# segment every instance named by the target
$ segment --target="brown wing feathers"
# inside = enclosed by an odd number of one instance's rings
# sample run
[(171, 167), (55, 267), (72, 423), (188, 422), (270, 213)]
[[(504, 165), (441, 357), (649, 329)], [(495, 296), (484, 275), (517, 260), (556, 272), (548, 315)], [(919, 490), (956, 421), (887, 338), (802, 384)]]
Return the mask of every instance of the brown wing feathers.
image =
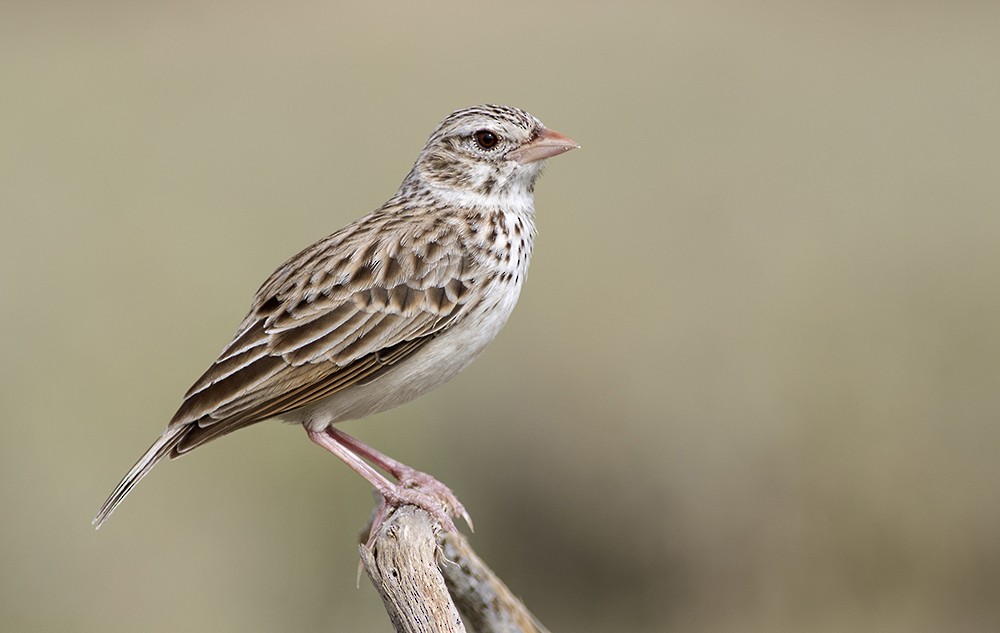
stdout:
[[(369, 239), (357, 226), (336, 245), (330, 243), (336, 235), (301, 253), (260, 289), (255, 304), (234, 340), (190, 390), (169, 426), (188, 428), (171, 452), (175, 456), (233, 430), (319, 401), (350, 385), (369, 380), (414, 352), (445, 328), (464, 308), (471, 282), (472, 267), (454, 246), (458, 236), (438, 228), (431, 245), (402, 257), (399, 242)], [(338, 259), (330, 257), (329, 248), (347, 249), (352, 255)], [(287, 275), (288, 268), (299, 269), (317, 269), (310, 275)], [(364, 249), (350, 249), (346, 243), (353, 238), (366, 245)]]
[(99, 525), (145, 474), (163, 457), (173, 457), (240, 428), (316, 402), (354, 384), (367, 382), (410, 355), (443, 330), (465, 310), (476, 268), (462, 253), (460, 230), (439, 218), (426, 225), (411, 221), (407, 211), (383, 209), (300, 252), (277, 270), (259, 289), (250, 312), (227, 348), (189, 391), (165, 432), (136, 463), (103, 506), (95, 522)]

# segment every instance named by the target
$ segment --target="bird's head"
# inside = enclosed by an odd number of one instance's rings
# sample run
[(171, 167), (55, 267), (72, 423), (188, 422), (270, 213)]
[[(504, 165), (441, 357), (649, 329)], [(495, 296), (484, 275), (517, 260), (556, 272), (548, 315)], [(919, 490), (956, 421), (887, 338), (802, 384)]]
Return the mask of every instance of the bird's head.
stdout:
[(507, 106), (483, 105), (453, 112), (434, 130), (410, 174), (441, 196), (453, 198), (453, 202), (489, 206), (518, 198), (530, 198), (536, 180), (546, 159), (579, 147), (573, 140), (547, 128), (536, 118), (523, 110)]

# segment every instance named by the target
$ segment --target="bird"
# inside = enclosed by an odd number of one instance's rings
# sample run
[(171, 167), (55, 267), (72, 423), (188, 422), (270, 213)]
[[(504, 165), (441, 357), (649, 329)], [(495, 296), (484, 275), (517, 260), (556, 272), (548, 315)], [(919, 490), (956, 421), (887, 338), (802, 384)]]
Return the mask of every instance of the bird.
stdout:
[(164, 431), (132, 467), (103, 504), (93, 522), (99, 528), (141, 479), (165, 457), (176, 458), (218, 437), (271, 418), (303, 426), (312, 441), (339, 457), (373, 486), (379, 501), (370, 532), (370, 543), (382, 522), (400, 505), (411, 504), (427, 510), (447, 530), (456, 530), (452, 518), (460, 516), (472, 527), (468, 513), (449, 488), (431, 476), (391, 458), (335, 427), (338, 422), (362, 418), (399, 406), (443, 384), (468, 366), (498, 334), (515, 307), (529, 266), (536, 232), (533, 189), (547, 159), (580, 147), (575, 141), (544, 126), (540, 120), (522, 109), (500, 105), (482, 105), (453, 111), (436, 127), (394, 196), (375, 210), (309, 246), (283, 263), (257, 290), (249, 311), (229, 344), (190, 389)]

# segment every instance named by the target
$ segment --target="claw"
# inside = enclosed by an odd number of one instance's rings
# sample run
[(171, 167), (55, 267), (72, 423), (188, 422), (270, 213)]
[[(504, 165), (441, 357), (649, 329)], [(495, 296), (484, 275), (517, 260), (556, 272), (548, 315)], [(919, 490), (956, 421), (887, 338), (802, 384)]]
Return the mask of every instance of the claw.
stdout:
[[(413, 486), (411, 481), (409, 485), (398, 484), (388, 489), (376, 491), (380, 498), (379, 503), (373, 516), (366, 547), (371, 548), (383, 524), (398, 507), (405, 505), (412, 505), (427, 511), (441, 526), (445, 531), (459, 532), (451, 516), (456, 512), (469, 523), (470, 519), (464, 508), (444, 485), (437, 482), (442, 490), (425, 491)], [(428, 477), (424, 473), (417, 473)]]

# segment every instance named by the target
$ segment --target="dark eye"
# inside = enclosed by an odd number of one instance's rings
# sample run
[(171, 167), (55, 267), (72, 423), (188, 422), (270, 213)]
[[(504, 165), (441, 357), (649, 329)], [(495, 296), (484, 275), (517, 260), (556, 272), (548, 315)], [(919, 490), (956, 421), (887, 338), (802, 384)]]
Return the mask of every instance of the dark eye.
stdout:
[(484, 129), (475, 132), (473, 136), (479, 147), (485, 150), (490, 150), (496, 147), (499, 141), (499, 137), (496, 134), (489, 130)]

